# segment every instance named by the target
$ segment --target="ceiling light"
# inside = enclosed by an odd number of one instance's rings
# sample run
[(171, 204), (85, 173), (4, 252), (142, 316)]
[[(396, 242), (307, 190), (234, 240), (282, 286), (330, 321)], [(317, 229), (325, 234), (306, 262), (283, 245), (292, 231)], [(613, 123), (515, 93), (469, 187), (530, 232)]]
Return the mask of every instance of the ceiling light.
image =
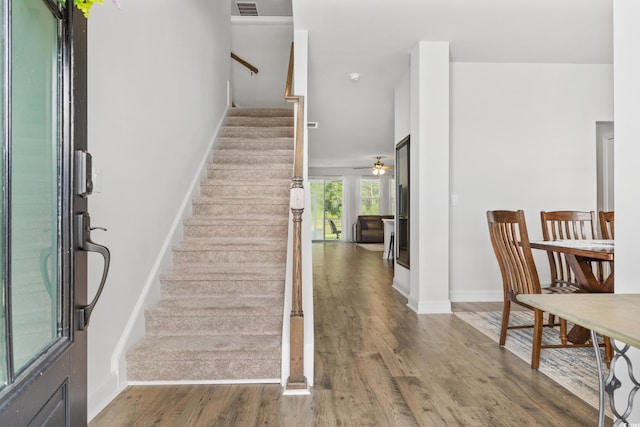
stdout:
[(349, 77), (352, 81), (358, 81), (360, 78), (360, 73), (351, 73), (350, 72)]
[(382, 175), (385, 173), (384, 164), (381, 160), (381, 156), (377, 156), (377, 160), (374, 164), (372, 170), (373, 175)]

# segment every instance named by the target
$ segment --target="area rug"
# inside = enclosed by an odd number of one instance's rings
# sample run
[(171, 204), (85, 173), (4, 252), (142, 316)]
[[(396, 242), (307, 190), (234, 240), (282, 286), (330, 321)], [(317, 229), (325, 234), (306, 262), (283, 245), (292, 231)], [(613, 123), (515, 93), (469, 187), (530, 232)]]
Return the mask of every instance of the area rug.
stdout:
[[(547, 376), (595, 408), (599, 408), (597, 367), (595, 355), (592, 347), (586, 348), (542, 349), (539, 371)], [(497, 343), (499, 338), (501, 319), (501, 312), (456, 312), (455, 315), (483, 333)], [(532, 328), (526, 329), (512, 329), (508, 331), (505, 348), (530, 364), (531, 358)], [(533, 313), (529, 311), (512, 311), (509, 325), (532, 324), (533, 320)], [(558, 329), (544, 328), (542, 342), (552, 344), (558, 342)], [(600, 348), (601, 354), (604, 359), (604, 350)], [(608, 399), (606, 405), (608, 409)]]
[(384, 244), (382, 243), (357, 243), (356, 245), (364, 249), (371, 251), (379, 252), (383, 252), (384, 250)]

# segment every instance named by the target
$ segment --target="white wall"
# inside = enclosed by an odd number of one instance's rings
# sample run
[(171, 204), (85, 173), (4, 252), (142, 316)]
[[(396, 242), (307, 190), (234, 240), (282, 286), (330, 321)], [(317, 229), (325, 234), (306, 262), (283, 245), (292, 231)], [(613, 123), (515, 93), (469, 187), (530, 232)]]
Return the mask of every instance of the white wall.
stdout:
[[(640, 53), (637, 48), (640, 38), (640, 3), (635, 0), (614, 0), (614, 40), (615, 116), (615, 156), (616, 261), (615, 272), (616, 276), (615, 293), (640, 293), (640, 280), (637, 273), (637, 265), (640, 254), (637, 243), (640, 239), (640, 226), (637, 219), (637, 213), (640, 209), (637, 184), (640, 180), (640, 170), (637, 159), (640, 155), (640, 122), (637, 118), (640, 114)], [(626, 405), (626, 394), (629, 389), (630, 381), (622, 372), (626, 364), (621, 363), (615, 373), (622, 379), (623, 389), (616, 391), (616, 406), (621, 413)], [(635, 368), (635, 377), (638, 378), (638, 367), (640, 363), (640, 352), (632, 348), (628, 353)], [(640, 409), (635, 398), (635, 408), (628, 421), (636, 424), (640, 422)]]
[[(490, 244), (486, 222), (486, 211), (493, 209), (524, 209), (531, 239), (541, 239), (540, 210), (596, 210), (596, 147), (595, 142), (596, 122), (613, 120), (612, 66), (606, 65), (453, 63), (451, 71), (452, 120), (451, 145), (451, 194), (458, 197), (457, 205), (451, 207), (451, 301), (482, 301), (502, 299), (502, 283)], [(549, 267), (544, 254), (536, 254), (541, 281), (549, 277)]]
[(290, 49), (293, 38), (293, 22), (291, 17), (265, 17), (255, 18), (233, 17), (231, 23), (232, 38), (231, 51), (259, 69), (258, 74), (253, 74), (245, 67), (236, 61), (232, 61), (233, 101), (240, 107), (272, 108), (276, 107), (291, 108), (291, 104), (284, 102), (284, 94), (288, 68)]
[[(92, 10), (88, 30), (89, 54), (88, 72), (89, 84), (89, 149), (94, 157), (94, 167), (100, 174), (95, 193), (89, 200), (92, 225), (108, 227), (108, 232), (93, 231), (94, 241), (106, 244), (112, 251), (111, 269), (103, 295), (94, 312), (89, 329), (88, 371), (89, 417), (94, 416), (126, 383), (122, 357), (129, 327), (135, 339), (142, 331), (142, 322), (131, 317), (138, 302), (148, 290), (151, 296), (157, 295), (156, 269), (165, 249), (170, 249), (168, 232), (176, 223), (181, 207), (214, 138), (227, 109), (227, 84), (230, 74), (230, 42), (229, 3), (194, 0), (180, 4), (167, 0), (140, 0), (123, 3), (120, 11), (109, 2)], [(94, 294), (102, 265), (98, 259), (90, 261), (89, 292)]]
[[(608, 65), (530, 64), (451, 63), (451, 77), (450, 192), (459, 199), (450, 209), (450, 301), (500, 301), (502, 297), (502, 283), (490, 244), (486, 223), (486, 211), (492, 209), (525, 209), (531, 238), (541, 238), (539, 211), (567, 209), (596, 210), (596, 121), (613, 121), (613, 68)], [(405, 135), (410, 90), (407, 86), (405, 75), (396, 88), (396, 138)], [(408, 273), (405, 269), (396, 267), (395, 288), (406, 295), (408, 288)], [(548, 265), (544, 254), (536, 254), (541, 280), (549, 279)]]

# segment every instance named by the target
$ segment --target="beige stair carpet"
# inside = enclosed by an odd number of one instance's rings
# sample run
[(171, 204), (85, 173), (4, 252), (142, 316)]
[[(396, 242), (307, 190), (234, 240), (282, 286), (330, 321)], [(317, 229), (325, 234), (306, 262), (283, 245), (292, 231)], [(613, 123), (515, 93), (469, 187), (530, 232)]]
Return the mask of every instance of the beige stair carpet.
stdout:
[(160, 302), (145, 311), (146, 337), (127, 353), (128, 380), (137, 382), (192, 381), (279, 380), (281, 373), (281, 343), (288, 220), (289, 190), (293, 164), (293, 111), (289, 109), (241, 109), (233, 108), (217, 141), (212, 163), (208, 165), (207, 179), (201, 183), (200, 196), (193, 204), (193, 216), (184, 224), (184, 240), (173, 248), (174, 269), (162, 276), (162, 296)]

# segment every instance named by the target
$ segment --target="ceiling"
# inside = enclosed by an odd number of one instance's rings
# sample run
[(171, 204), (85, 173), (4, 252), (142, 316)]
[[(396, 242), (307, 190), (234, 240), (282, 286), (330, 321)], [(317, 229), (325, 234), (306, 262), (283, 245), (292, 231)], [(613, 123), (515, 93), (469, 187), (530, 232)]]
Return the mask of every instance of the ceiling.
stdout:
[[(420, 41), (449, 41), (451, 62), (543, 63), (612, 64), (613, 54), (612, 0), (394, 0), (293, 0), (294, 29), (308, 29), (309, 53), (308, 94), (308, 120), (318, 122), (318, 128), (309, 130), (309, 165), (315, 167), (351, 167), (371, 165), (380, 154), (389, 164), (394, 155), (393, 104), (394, 88), (409, 69), (411, 49)], [(263, 15), (286, 16), (291, 14), (291, 0), (256, 0), (258, 11)], [(353, 71), (362, 75), (357, 82), (348, 78)], [(237, 10), (232, 0), (232, 13)]]

